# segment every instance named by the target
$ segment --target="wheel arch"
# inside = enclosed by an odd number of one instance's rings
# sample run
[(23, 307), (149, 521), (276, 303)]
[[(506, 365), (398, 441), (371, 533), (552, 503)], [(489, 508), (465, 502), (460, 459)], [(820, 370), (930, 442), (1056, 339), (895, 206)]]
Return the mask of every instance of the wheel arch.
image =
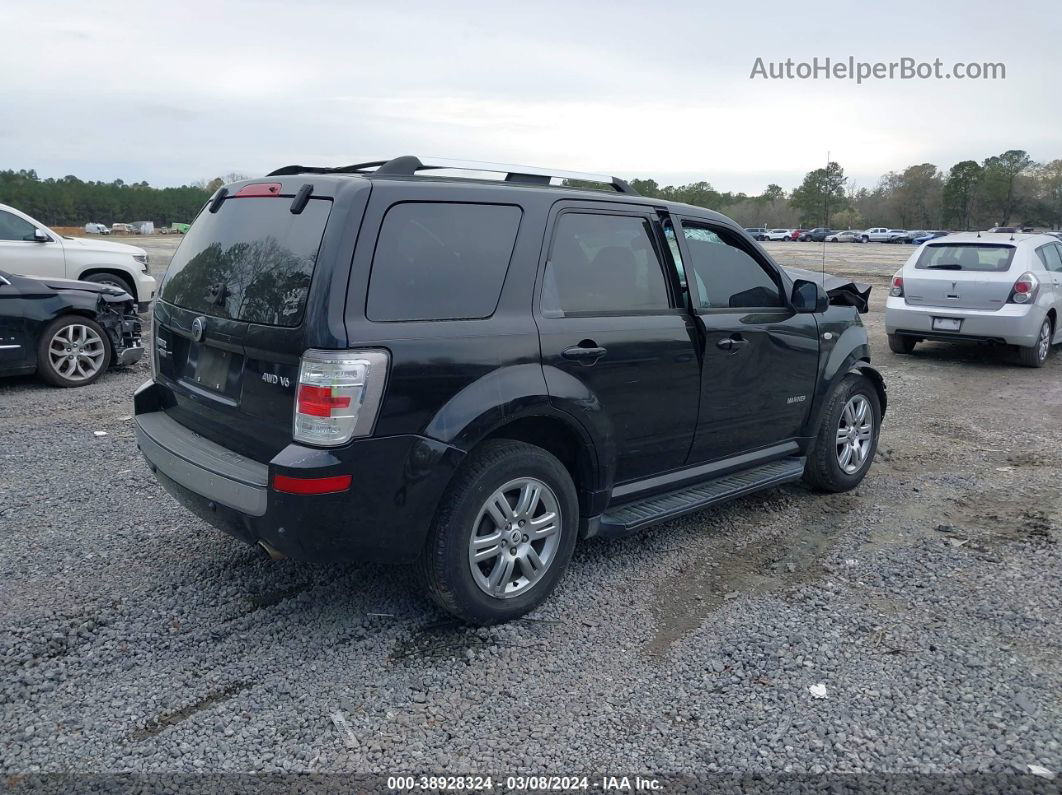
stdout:
[(882, 419), (885, 416), (887, 408), (887, 391), (884, 379), (880, 372), (870, 364), (869, 360), (862, 359), (855, 362), (848, 373), (861, 375), (865, 377), (873, 384), (878, 395), (881, 414)]
[(538, 414), (517, 418), (498, 426), (480, 440), (477, 445), (493, 439), (508, 439), (524, 442), (542, 448), (558, 459), (565, 467), (571, 476), (579, 496), (580, 509), (586, 515), (595, 509), (594, 501), (598, 468), (596, 449), (591, 439), (574, 422), (568, 421), (555, 414)]
[(137, 298), (137, 290), (135, 281), (131, 275), (125, 270), (112, 266), (95, 266), (84, 269), (77, 278), (80, 280), (84, 280), (91, 276), (104, 274), (119, 277), (124, 283), (129, 294), (136, 300)]

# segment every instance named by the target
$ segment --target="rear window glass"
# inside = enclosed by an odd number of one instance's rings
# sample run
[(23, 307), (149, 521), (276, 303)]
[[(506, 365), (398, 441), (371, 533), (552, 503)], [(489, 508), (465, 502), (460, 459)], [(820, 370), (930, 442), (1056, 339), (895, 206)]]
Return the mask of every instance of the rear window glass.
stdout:
[(928, 269), (989, 272), (1004, 272), (1009, 269), (1014, 253), (1014, 247), (1009, 245), (969, 243), (954, 243), (952, 244), (929, 244), (923, 250), (916, 264), (916, 269)]
[(522, 211), (517, 206), (462, 203), (410, 202), (392, 206), (385, 215), (373, 260), (366, 311), (368, 319), (376, 321), (479, 319), (491, 316), (497, 305), (514, 246)]
[(159, 295), (163, 301), (204, 314), (252, 323), (280, 326), (297, 326), (301, 320), (321, 241), (331, 208), (330, 200), (311, 199), (300, 215), (290, 213), (291, 200), (284, 198), (232, 198), (224, 201), (217, 213), (201, 212), (183, 239), (169, 266)]

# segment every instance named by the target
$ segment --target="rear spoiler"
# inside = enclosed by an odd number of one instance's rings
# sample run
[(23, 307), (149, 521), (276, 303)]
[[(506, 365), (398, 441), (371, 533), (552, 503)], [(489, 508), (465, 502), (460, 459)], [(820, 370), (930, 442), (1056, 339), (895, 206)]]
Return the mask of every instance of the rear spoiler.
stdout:
[(822, 284), (830, 300), (830, 304), (840, 306), (852, 306), (861, 314), (867, 313), (869, 306), (869, 296), (873, 285), (853, 281), (847, 278), (825, 273), (796, 268), (784, 268), (787, 274), (794, 279), (801, 279)]

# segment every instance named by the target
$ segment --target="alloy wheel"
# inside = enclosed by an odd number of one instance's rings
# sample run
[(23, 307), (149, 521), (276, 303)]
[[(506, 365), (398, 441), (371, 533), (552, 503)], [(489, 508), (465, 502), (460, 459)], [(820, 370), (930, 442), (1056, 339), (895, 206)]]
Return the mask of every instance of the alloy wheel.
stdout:
[(507, 482), (491, 494), (480, 510), (472, 528), (468, 551), (469, 566), (477, 586), (485, 593), (495, 598), (511, 598), (525, 593), (539, 582), (556, 557), (561, 536), (562, 517), (557, 496), (547, 484), (535, 478), (523, 477)]
[(1051, 338), (1051, 325), (1050, 320), (1045, 320), (1041, 328), (1038, 343), (1038, 356), (1041, 361), (1045, 360), (1050, 350)]
[(873, 414), (869, 400), (864, 395), (858, 394), (850, 398), (843, 409), (836, 435), (836, 450), (838, 463), (842, 471), (850, 475), (859, 471), (866, 463), (871, 452), (874, 437)]
[(105, 342), (95, 330), (86, 325), (74, 323), (62, 327), (51, 338), (48, 349), (49, 364), (55, 373), (70, 381), (85, 381), (95, 376), (103, 366), (106, 354)]

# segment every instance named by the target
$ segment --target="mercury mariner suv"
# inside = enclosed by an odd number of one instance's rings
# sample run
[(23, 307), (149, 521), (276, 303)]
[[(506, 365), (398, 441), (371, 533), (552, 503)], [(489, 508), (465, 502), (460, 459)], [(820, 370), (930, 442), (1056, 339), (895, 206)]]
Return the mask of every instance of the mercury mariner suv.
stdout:
[(598, 175), (408, 157), (338, 168), (291, 166), (219, 189), (201, 210), (168, 267), (153, 314), (153, 379), (135, 392), (137, 443), (161, 483), (203, 520), (280, 558), (415, 562), (429, 593), (442, 607), (469, 623), (493, 623), (518, 617), (540, 604), (560, 581), (577, 542), (593, 536), (620, 536), (749, 492), (802, 479), (817, 490), (846, 491), (861, 482), (873, 460), (887, 398), (850, 290), (838, 290), (834, 301), (818, 282), (788, 275), (732, 220), (703, 208), (640, 197), (621, 179)]

